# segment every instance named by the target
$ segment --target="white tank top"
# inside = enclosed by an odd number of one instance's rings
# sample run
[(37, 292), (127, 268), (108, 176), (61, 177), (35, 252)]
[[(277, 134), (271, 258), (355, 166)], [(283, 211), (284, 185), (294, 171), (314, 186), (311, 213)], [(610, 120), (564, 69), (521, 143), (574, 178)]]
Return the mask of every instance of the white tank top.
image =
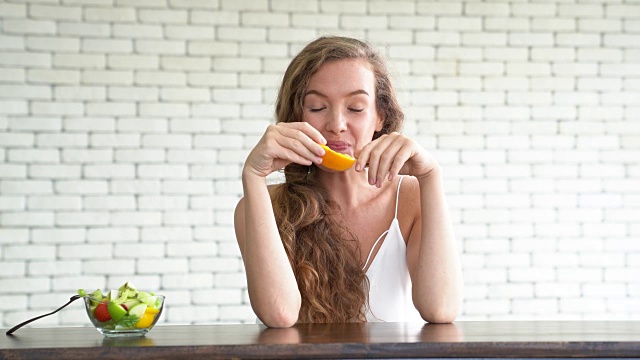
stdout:
[(402, 322), (417, 321), (424, 322), (413, 304), (412, 297), (412, 286), (406, 258), (406, 244), (402, 235), (397, 218), (400, 186), (404, 177), (400, 177), (396, 197), (395, 215), (389, 228), (376, 240), (366, 261), (364, 269), (367, 265), (378, 242), (382, 241), (379, 251), (372, 260), (366, 272), (370, 284), (369, 299), (369, 307), (366, 313), (368, 322)]

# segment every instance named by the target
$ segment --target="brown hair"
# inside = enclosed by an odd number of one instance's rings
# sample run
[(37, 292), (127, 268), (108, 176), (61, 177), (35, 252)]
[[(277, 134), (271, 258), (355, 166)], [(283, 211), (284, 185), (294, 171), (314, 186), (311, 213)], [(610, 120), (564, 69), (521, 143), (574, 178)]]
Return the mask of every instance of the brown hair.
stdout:
[[(285, 183), (275, 189), (272, 199), (274, 211), (280, 234), (295, 275), (303, 299), (298, 322), (343, 322), (366, 321), (366, 307), (368, 303), (368, 280), (362, 268), (359, 243), (357, 239), (340, 220), (338, 205), (329, 200), (326, 192), (313, 178), (317, 168), (292, 163), (285, 167)], [(384, 60), (369, 44), (358, 40), (342, 37), (322, 37), (310, 43), (294, 58), (285, 72), (276, 103), (276, 117), (278, 122), (291, 122), (302, 121), (303, 100), (311, 76), (327, 62), (343, 59), (363, 59), (368, 63), (375, 77), (376, 95), (376, 110), (383, 120), (382, 130), (375, 133), (372, 140), (384, 134), (400, 130), (404, 116), (396, 97)]]

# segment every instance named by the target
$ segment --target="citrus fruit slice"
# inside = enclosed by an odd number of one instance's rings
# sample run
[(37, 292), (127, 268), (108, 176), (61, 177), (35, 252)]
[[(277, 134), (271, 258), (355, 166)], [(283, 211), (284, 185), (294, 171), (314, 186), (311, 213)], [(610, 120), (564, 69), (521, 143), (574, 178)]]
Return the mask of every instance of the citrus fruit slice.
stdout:
[(331, 149), (325, 145), (319, 144), (325, 151), (325, 155), (323, 156), (321, 165), (327, 168), (338, 171), (345, 171), (352, 167), (356, 160), (356, 159), (348, 155), (337, 152)]

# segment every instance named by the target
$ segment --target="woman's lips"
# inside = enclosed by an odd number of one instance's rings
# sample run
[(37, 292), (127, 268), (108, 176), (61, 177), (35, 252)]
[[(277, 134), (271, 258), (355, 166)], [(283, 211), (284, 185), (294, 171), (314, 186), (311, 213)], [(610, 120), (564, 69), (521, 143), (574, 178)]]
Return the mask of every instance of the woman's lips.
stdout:
[(351, 146), (347, 143), (343, 142), (333, 142), (329, 141), (331, 142), (327, 142), (326, 146), (333, 150), (337, 152), (344, 153), (345, 153), (349, 150)]

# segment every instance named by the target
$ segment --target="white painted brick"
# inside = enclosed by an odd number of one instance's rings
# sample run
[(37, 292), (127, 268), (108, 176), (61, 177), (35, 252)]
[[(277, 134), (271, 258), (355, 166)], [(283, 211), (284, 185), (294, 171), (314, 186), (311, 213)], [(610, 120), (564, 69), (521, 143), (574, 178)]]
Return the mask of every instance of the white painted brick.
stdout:
[(436, 77), (436, 87), (441, 90), (480, 90), (481, 86), (481, 79), (478, 77), (474, 77), (469, 76), (465, 77)]
[(365, 29), (369, 30), (374, 29), (383, 29), (387, 28), (388, 24), (388, 16), (372, 15), (363, 16), (357, 15), (343, 15), (340, 19), (340, 27), (346, 29)]
[[(162, 276), (162, 288), (174, 290), (177, 289), (204, 289), (213, 287), (213, 274), (207, 273), (189, 273), (191, 274), (172, 275), (168, 274)], [(195, 293), (193, 296), (194, 300), (196, 299)]]
[[(50, 292), (51, 288), (51, 283), (49, 277), (35, 277), (31, 278), (4, 279), (0, 279), (0, 288), (2, 288), (4, 294), (14, 294), (35, 293)], [(23, 319), (18, 321), (25, 321)]]
[(66, 277), (54, 278), (52, 282), (52, 289), (55, 291), (71, 291), (76, 292), (80, 288), (88, 289), (103, 288), (104, 280), (104, 276), (72, 276), (70, 277)]
[(52, 165), (38, 165), (34, 164), (29, 167), (29, 173), (30, 177), (35, 178), (59, 179), (62, 178), (79, 178), (81, 175), (81, 170), (80, 166), (76, 165), (64, 165), (60, 164)]
[(528, 298), (532, 297), (534, 288), (532, 284), (490, 284), (488, 290), (489, 294), (489, 298)]
[(164, 212), (163, 217), (163, 223), (169, 225), (195, 225), (193, 226), (202, 225), (213, 225), (214, 220), (210, 211), (199, 211), (189, 210), (187, 211), (168, 211)]
[(213, 11), (195, 10), (191, 10), (190, 23), (195, 24), (220, 25), (240, 25), (240, 19), (238, 11)]
[(489, 284), (504, 283), (507, 277), (507, 273), (505, 269), (499, 268), (493, 269), (475, 269), (471, 271), (464, 271), (463, 274), (466, 283), (472, 284), (483, 283)]
[(509, 34), (508, 44), (512, 46), (552, 46), (554, 43), (554, 34), (550, 33), (539, 33), (541, 32), (533, 33), (529, 32), (523, 33), (519, 32), (515, 32)]
[(139, 162), (144, 163), (165, 162), (165, 150), (146, 149), (128, 150), (124, 150), (116, 149), (114, 152), (116, 162), (124, 162), (135, 163)]
[(137, 265), (137, 272), (143, 274), (163, 274), (184, 273), (188, 273), (188, 263), (187, 259), (139, 259)]
[(191, 147), (191, 136), (189, 135), (173, 134), (169, 135), (152, 134), (143, 136), (142, 142), (144, 147), (176, 148), (187, 148)]
[(150, 164), (151, 165), (140, 164), (137, 168), (137, 174), (138, 178), (148, 178), (169, 179), (174, 178), (183, 179), (189, 177), (189, 168), (185, 165), (170, 165), (158, 164), (160, 165)]
[[(623, 57), (623, 53), (621, 49), (601, 48), (578, 48), (578, 60), (586, 62), (593, 61), (613, 62), (617, 62), (621, 61)], [(608, 80), (607, 78), (602, 80)]]
[(606, 7), (606, 16), (616, 18), (635, 18), (639, 17), (640, 6), (636, 5), (615, 5), (613, 4)]
[(565, 298), (570, 297), (580, 296), (581, 292), (578, 284), (570, 283), (544, 282), (540, 282), (535, 285), (535, 292), (536, 296), (544, 298), (549, 297)]
[[(192, 241), (193, 237), (192, 235), (192, 231), (190, 227), (164, 227), (160, 228), (150, 227), (144, 227), (141, 232), (141, 237), (142, 241), (147, 242), (157, 242), (180, 241)], [(195, 240), (201, 240), (200, 238)]]
[(167, 153), (167, 161), (171, 163), (186, 163), (190, 164), (201, 163), (214, 163), (218, 157), (216, 151), (208, 150), (180, 150), (170, 149)]
[(15, 68), (5, 68), (0, 69), (0, 81), (3, 81), (4, 83), (19, 82), (24, 82), (26, 78), (26, 74), (25, 69)]
[(3, 55), (0, 59), (0, 65), (6, 65), (22, 67), (51, 67), (51, 55), (43, 53), (35, 53), (17, 52), (3, 51)]
[(140, 71), (136, 72), (135, 79), (136, 84), (147, 85), (182, 85), (186, 84), (186, 74), (179, 72), (172, 72), (164, 71), (160, 72), (146, 71)]
[[(88, 260), (82, 262), (82, 272), (89, 275), (94, 274), (104, 274), (108, 271), (110, 279), (114, 275), (129, 275), (135, 268), (135, 260)], [(145, 289), (149, 289), (147, 283), (145, 283)]]
[[(288, 27), (291, 23), (289, 14), (281, 13), (248, 12), (242, 12), (240, 20), (241, 24), (248, 27), (259, 26)], [(294, 13), (290, 17), (301, 19), (307, 19), (312, 17), (310, 15)], [(327, 19), (332, 16), (320, 15), (312, 15), (321, 18)], [(335, 25), (332, 27), (337, 27), (337, 16), (334, 16), (335, 20)], [(300, 26), (299, 22), (296, 26)]]
[(60, 181), (56, 182), (55, 187), (55, 191), (59, 193), (88, 194), (106, 193), (108, 185), (105, 181), (77, 180), (76, 181), (71, 180), (67, 181)]
[(178, 70), (202, 71), (206, 71), (211, 68), (210, 59), (206, 58), (191, 58), (187, 57), (167, 56), (163, 56), (161, 59), (161, 66), (163, 69)]
[(31, 113), (35, 115), (53, 116), (60, 115), (83, 115), (84, 111), (84, 104), (77, 102), (39, 102), (35, 101), (31, 103)]
[(82, 39), (82, 45), (81, 45), (83, 52), (92, 53), (131, 53), (133, 50), (133, 43), (131, 40), (123, 39)]
[(135, 198), (130, 196), (112, 196), (88, 196), (84, 198), (84, 208), (88, 210), (101, 210), (105, 209), (112, 210), (118, 210), (135, 209)]
[(112, 226), (105, 228), (93, 228), (87, 229), (87, 240), (90, 242), (133, 242), (139, 240), (139, 230), (136, 228), (132, 228), (110, 227)]
[(448, 3), (428, 1), (420, 1), (417, 5), (417, 10), (418, 14), (431, 15), (457, 15), (463, 13), (463, 3), (448, 2)]
[[(117, 258), (132, 258), (140, 260), (148, 258), (162, 258), (165, 254), (165, 246), (162, 244), (149, 244), (127, 243), (123, 243), (121, 244), (115, 244), (114, 253)], [(140, 261), (138, 263), (140, 266)]]
[(89, 21), (104, 22), (134, 22), (136, 19), (136, 13), (135, 9), (131, 8), (100, 8), (84, 7), (84, 19)]
[(7, 19), (3, 21), (2, 26), (3, 30), (7, 33), (22, 34), (54, 34), (56, 31), (56, 25), (54, 21), (41, 20), (21, 19)]
[(180, 102), (204, 102), (208, 101), (212, 98), (208, 89), (188, 88), (181, 88), (177, 87), (175, 88), (165, 88), (161, 89), (160, 96), (160, 101), (173, 102), (177, 101)]
[(499, 300), (493, 299), (491, 300), (469, 300), (464, 302), (465, 313), (470, 315), (477, 314), (506, 314), (510, 312), (510, 300)]
[(45, 147), (63, 147), (67, 148), (76, 147), (85, 147), (88, 143), (88, 138), (86, 134), (40, 134), (36, 136), (36, 146), (44, 148)]
[(85, 225), (89, 226), (94, 225), (107, 225), (109, 221), (108, 214), (103, 212), (90, 212), (86, 211), (84, 212), (57, 212), (55, 217), (55, 221), (56, 225), (67, 226), (78, 226)]
[(169, 180), (163, 182), (162, 187), (162, 192), (166, 194), (213, 194), (213, 184), (209, 181), (198, 181), (194, 180), (188, 181), (181, 181)]
[[(429, 16), (398, 15), (389, 15), (389, 28), (394, 29), (410, 29), (415, 31), (417, 36), (420, 32), (415, 30), (431, 30), (435, 28), (435, 17)], [(418, 43), (421, 41), (417, 41)]]
[(211, 322), (217, 320), (220, 312), (217, 305), (202, 305), (198, 306), (190, 305), (191, 306), (178, 307), (176, 306), (168, 308), (166, 316), (169, 322), (180, 324), (196, 324), (200, 322)]
[(188, 21), (188, 10), (162, 9), (141, 9), (137, 11), (138, 19), (143, 23), (177, 24), (186, 24)]
[(478, 61), (482, 60), (482, 49), (475, 47), (448, 47), (442, 46), (438, 48), (438, 49), (436, 58), (441, 60), (474, 61)]
[(63, 162), (68, 163), (92, 163), (99, 162), (97, 163), (111, 162), (113, 158), (113, 150), (109, 149), (62, 149), (62, 156)]
[(107, 63), (110, 68), (119, 69), (138, 69), (136, 70), (145, 69), (155, 69), (159, 68), (159, 60), (158, 56), (152, 55), (120, 55), (110, 54), (107, 58)]
[[(26, 274), (26, 266), (27, 262), (23, 261), (3, 261), (3, 265), (0, 269), (0, 276), (7, 277), (24, 277)], [(4, 305), (0, 305), (0, 310), (7, 309), (11, 308), (11, 306)], [(0, 297), (1, 300), (4, 297), (0, 296)]]
[(196, 305), (206, 305), (210, 304), (215, 305), (226, 305), (237, 304), (242, 303), (242, 292), (235, 289), (212, 289), (208, 290), (197, 290), (193, 291), (193, 303)]
[(52, 193), (53, 189), (51, 181), (31, 180), (22, 180), (18, 181), (8, 180), (2, 180), (0, 183), (0, 192), (4, 194), (47, 194)]
[(59, 162), (60, 156), (58, 149), (47, 149), (43, 150), (39, 149), (9, 149), (7, 153), (7, 157), (9, 161), (13, 162), (36, 163), (55, 163)]
[(556, 44), (561, 46), (565, 45), (572, 46), (580, 46), (597, 47), (601, 45), (601, 38), (598, 34), (576, 33), (558, 33), (556, 37)]
[(217, 288), (246, 288), (246, 277), (244, 273), (223, 273), (221, 274), (215, 274), (214, 283)]
[(629, 282), (637, 282), (638, 276), (638, 268), (616, 268), (614, 269), (604, 269), (605, 274), (604, 279), (605, 282), (618, 282), (622, 281)]
[(0, 199), (0, 210), (23, 210), (25, 207), (25, 200), (24, 196), (2, 196)]
[(511, 269), (521, 267), (529, 267), (531, 264), (530, 254), (526, 253), (510, 253), (507, 257), (503, 254), (487, 254), (486, 259), (486, 267), (507, 267)]
[(125, 85), (129, 84), (133, 84), (133, 71), (122, 71), (100, 70), (86, 70), (82, 72), (82, 84), (103, 84), (107, 85), (118, 84)]
[(562, 32), (575, 31), (577, 27), (577, 23), (576, 19), (564, 18), (532, 18), (531, 29), (534, 31), (553, 31)]
[(507, 34), (503, 33), (464, 33), (462, 39), (462, 45), (481, 46), (505, 46), (507, 43)]
[(437, 18), (437, 28), (440, 30), (473, 31), (481, 31), (482, 27), (482, 18), (478, 17), (461, 17), (443, 16)]
[(178, 55), (186, 53), (186, 42), (177, 40), (176, 41), (160, 40), (137, 40), (135, 44), (136, 53), (137, 52), (144, 54), (165, 54)]
[[(624, 267), (625, 261), (625, 257), (624, 253), (580, 253), (579, 256), (579, 262), (580, 266), (589, 267), (605, 267), (609, 268)], [(601, 294), (606, 294), (606, 292)], [(616, 292), (611, 292), (614, 294)], [(585, 291), (586, 294), (586, 288)]]
[(30, 276), (47, 275), (59, 276), (60, 275), (73, 275), (77, 274), (81, 272), (81, 261), (69, 260), (71, 261), (30, 261), (28, 267), (28, 272)]
[(2, 13), (4, 18), (25, 18), (27, 15), (27, 4), (6, 4), (2, 3), (4, 4), (0, 4), (0, 13)]
[(75, 99), (88, 100), (106, 100), (106, 90), (104, 87), (92, 86), (56, 86), (54, 89), (54, 96), (56, 99), (69, 100)]
[(509, 4), (494, 2), (496, 3), (466, 3), (464, 9), (464, 13), (467, 15), (494, 16), (508, 16), (510, 11)]
[[(94, 134), (90, 135), (90, 143), (92, 147), (109, 147), (139, 147), (141, 142), (140, 141), (140, 134), (124, 134), (108, 133), (106, 134)], [(112, 131), (112, 128), (108, 129)]]
[(208, 39), (213, 40), (215, 35), (215, 29), (211, 27), (200, 26), (182, 25), (165, 25), (165, 34), (167, 38), (172, 39), (196, 39), (200, 40), (203, 39)]
[(565, 91), (572, 90), (575, 88), (576, 79), (569, 77), (559, 77), (550, 77), (546, 78), (544, 77), (540, 77), (532, 78), (530, 84), (532, 90), (561, 90)]
[(165, 210), (188, 209), (188, 198), (184, 196), (139, 196), (137, 200), (138, 200), (138, 205), (141, 210)]
[(119, 212), (110, 214), (110, 223), (116, 225), (144, 225), (142, 226), (154, 225), (156, 226), (162, 224), (162, 214), (159, 212), (153, 212), (149, 211), (143, 212), (142, 211), (138, 212), (129, 211), (127, 212)]
[(240, 176), (241, 170), (240, 166), (236, 165), (191, 165), (190, 168), (190, 176), (195, 179), (203, 178), (208, 179), (234, 178), (235, 177)]
[[(188, 73), (188, 84), (192, 86), (211, 86), (233, 88), (238, 86), (238, 75), (233, 73)], [(241, 74), (247, 76), (250, 74)]]
[(110, 189), (112, 193), (124, 193), (128, 194), (132, 193), (139, 194), (153, 194), (160, 193), (160, 182), (152, 180), (112, 180)]
[(241, 270), (241, 264), (242, 260), (237, 258), (226, 258), (216, 257), (215, 259), (201, 258), (194, 258), (189, 261), (189, 267), (191, 271), (200, 272), (205, 272), (224, 273), (229, 272), (233, 273)]
[[(461, 37), (458, 32), (454, 32), (440, 31), (436, 32), (430, 31), (417, 31), (415, 36), (416, 38), (416, 43), (420, 44), (439, 45), (448, 45), (455, 46), (461, 44)], [(451, 53), (451, 51), (448, 52)]]
[(595, 222), (603, 220), (603, 214), (601, 209), (560, 209), (558, 212), (558, 220), (561, 222), (566, 222), (570, 221), (579, 222)]
[[(34, 135), (29, 133), (17, 133), (14, 132), (10, 133), (0, 133), (0, 145), (7, 147), (12, 146), (10, 147), (16, 146), (21, 147), (33, 146), (35, 142), (34, 139)], [(0, 176), (10, 173), (2, 171)], [(11, 170), (8, 167), (7, 170)]]
[[(534, 283), (547, 282), (555, 280), (555, 270), (547, 266), (541, 267), (534, 267), (510, 268), (508, 272), (508, 278), (510, 282), (515, 283), (521, 282)], [(534, 297), (533, 294), (529, 297)]]
[(484, 24), (485, 30), (516, 31), (526, 31), (530, 30), (530, 23), (529, 19), (516, 18), (512, 17), (497, 17), (489, 16), (484, 18)]
[(551, 313), (553, 314), (558, 312), (558, 301), (555, 299), (514, 299), (512, 302), (512, 312), (516, 314), (520, 313), (525, 314), (528, 318), (530, 315), (528, 314), (547, 314)]
[(79, 229), (70, 228), (68, 229), (32, 229), (32, 241), (35, 243), (50, 243), (54, 244), (67, 243), (79, 243), (84, 242), (86, 232), (85, 229)]
[(4, 245), (4, 259), (11, 260), (33, 260), (54, 259), (56, 256), (56, 246), (48, 245)]
[(0, 101), (0, 114), (28, 114), (28, 105), (26, 101)]

